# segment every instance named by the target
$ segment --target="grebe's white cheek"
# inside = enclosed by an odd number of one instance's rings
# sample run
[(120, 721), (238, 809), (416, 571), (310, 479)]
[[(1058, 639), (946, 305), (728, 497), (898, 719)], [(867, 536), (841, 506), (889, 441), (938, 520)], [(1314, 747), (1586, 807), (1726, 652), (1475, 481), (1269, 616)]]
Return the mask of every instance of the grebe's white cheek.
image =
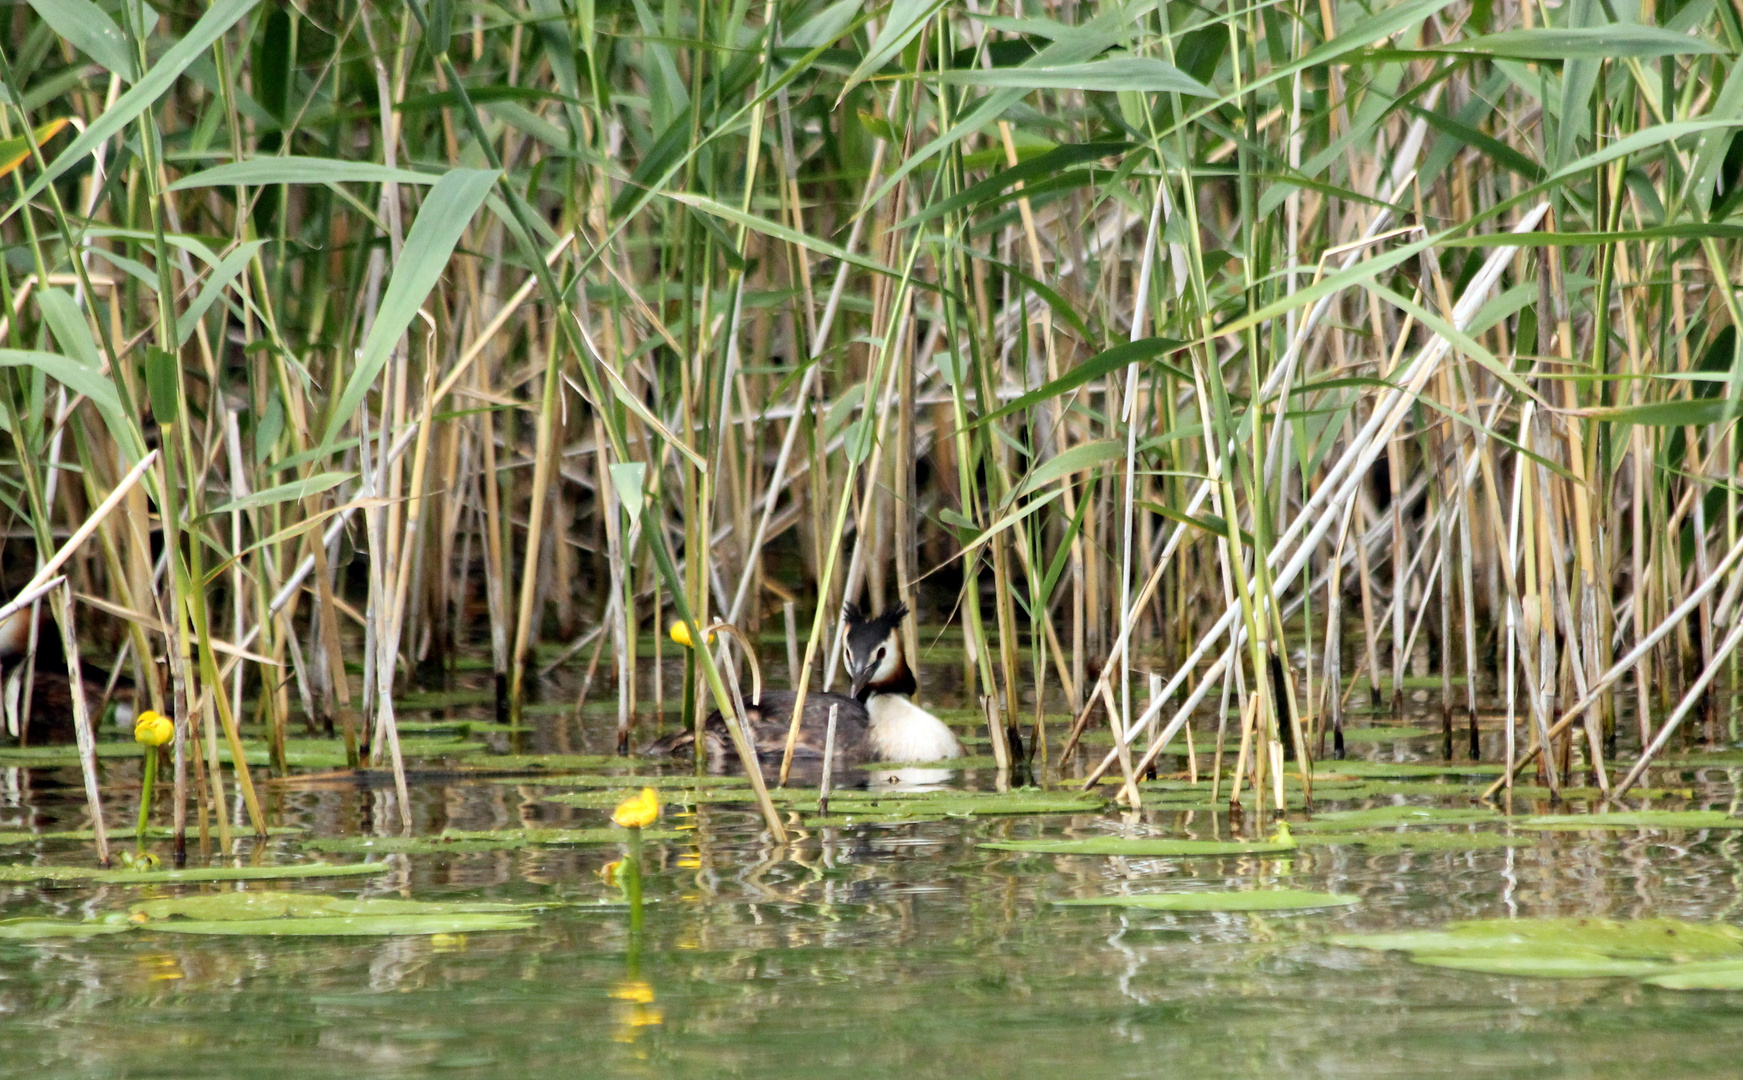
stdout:
[(893, 633), (881, 647), (882, 653), (873, 681), (878, 682), (886, 681), (895, 675), (900, 659), (899, 644)]

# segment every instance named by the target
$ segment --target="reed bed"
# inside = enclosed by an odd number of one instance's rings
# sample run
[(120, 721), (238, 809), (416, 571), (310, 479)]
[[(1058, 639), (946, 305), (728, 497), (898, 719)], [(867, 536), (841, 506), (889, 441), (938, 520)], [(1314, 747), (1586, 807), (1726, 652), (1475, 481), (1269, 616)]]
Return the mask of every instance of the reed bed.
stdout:
[[(515, 719), (541, 667), (570, 661), (616, 686), (622, 748), (645, 736), (667, 664), (686, 665), (682, 723), (733, 702), (738, 653), (658, 645), (664, 624), (726, 622), (787, 655), (798, 686), (830, 687), (840, 672), (840, 603), (908, 604), (910, 651), (923, 623), (960, 623), (964, 674), (1004, 769), (1074, 760), (1084, 781), (1115, 772), (1124, 797), (1197, 716), (1226, 797), (1280, 805), (1283, 773), (1338, 753), (1351, 703), (1402, 712), (1409, 678), (1427, 675), (1449, 756), (1492, 752), (1558, 786), (1577, 768), (1619, 798), (1647, 762), (1616, 776), (1618, 741), (1656, 751), (1687, 726), (1729, 724), (1739, 638), (1738, 303), (1743, 31), (1731, 6), (1477, 3), (1079, 3), (1068, 0), (469, 3), (148, 6), (138, 0), (34, 0), (11, 7), (1, 58), (0, 424), (8, 581), (90, 651), (118, 656), (149, 705), (175, 717), (175, 825), (185, 830), (190, 797), (223, 826), (227, 794), (265, 828), (238, 731), (260, 723), (281, 769), (286, 728), (305, 721), (340, 733), (358, 763), (400, 770), (393, 696), (423, 672), (487, 641), (505, 721)], [(1114, 746), (1088, 754), (1078, 735), (1106, 725)]]

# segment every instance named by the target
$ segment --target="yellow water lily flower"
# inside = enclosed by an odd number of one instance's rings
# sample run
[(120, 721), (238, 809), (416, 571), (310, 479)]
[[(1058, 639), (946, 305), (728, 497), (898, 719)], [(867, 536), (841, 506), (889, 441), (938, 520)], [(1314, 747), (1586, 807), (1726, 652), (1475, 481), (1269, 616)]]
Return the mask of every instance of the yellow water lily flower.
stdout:
[[(686, 648), (694, 647), (688, 624), (681, 620), (675, 620), (670, 625), (668, 633), (671, 640)], [(706, 640), (711, 644), (714, 634), (705, 635)]]
[(149, 747), (158, 747), (164, 745), (173, 739), (175, 728), (173, 720), (153, 710), (146, 710), (139, 715), (135, 723), (134, 737), (137, 742)]
[(612, 816), (613, 822), (620, 826), (631, 828), (638, 828), (646, 826), (657, 820), (660, 808), (658, 794), (654, 788), (644, 787), (640, 794), (625, 800), (618, 805)]

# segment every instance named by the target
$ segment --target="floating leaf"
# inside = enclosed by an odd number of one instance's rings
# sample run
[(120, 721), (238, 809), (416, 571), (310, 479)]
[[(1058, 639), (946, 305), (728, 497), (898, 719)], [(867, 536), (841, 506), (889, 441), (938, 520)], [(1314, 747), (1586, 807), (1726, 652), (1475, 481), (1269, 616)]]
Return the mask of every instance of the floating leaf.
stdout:
[[(0, 832), (0, 844), (19, 844), (46, 841), (92, 841), (95, 836), (94, 831), (89, 829), (40, 832)], [(136, 838), (137, 829), (131, 826), (108, 828), (105, 835), (111, 840)], [(173, 838), (173, 830), (163, 827), (149, 827), (145, 833), (147, 840), (167, 840)], [(269, 834), (275, 836), (300, 835), (305, 830), (292, 826), (273, 826), (268, 829)]]
[(189, 919), (201, 921), (257, 921), (269, 919), (326, 917), (519, 913), (540, 908), (539, 904), (472, 901), (434, 902), (387, 898), (349, 898), (312, 893), (299, 893), (265, 890), (250, 890), (144, 901), (131, 906), (129, 911), (137, 920)]
[(1383, 726), (1363, 728), (1359, 727), (1343, 729), (1345, 743), (1378, 742), (1414, 738), (1431, 735), (1437, 733), (1428, 729), (1416, 727), (1396, 727)]
[(0, 865), (0, 882), (28, 882), (39, 881), (104, 884), (135, 884), (191, 882), (267, 880), (375, 875), (387, 872), (392, 868), (384, 864), (347, 864), (306, 863), (284, 866), (240, 867), (218, 867), (172, 870), (145, 871), (42, 865)]
[(1485, 920), (1456, 923), (1441, 931), (1339, 935), (1329, 939), (1332, 943), (1355, 948), (1408, 951), (1416, 963), (1503, 975), (1525, 975), (1556, 978), (1631, 977), (1665, 975), (1670, 964), (1722, 961), (1743, 966), (1743, 930), (1724, 924), (1696, 924), (1667, 918), (1625, 921), (1575, 917), (1528, 920)]
[(538, 924), (522, 916), (502, 914), (423, 914), (419, 915), (374, 915), (222, 921), (200, 920), (171, 921), (150, 924), (145, 928), (157, 931), (184, 934), (250, 936), (407, 936), (532, 929)]
[(23, 940), (83, 938), (121, 933), (133, 929), (130, 924), (31, 918), (0, 920), (0, 940)]
[(1434, 764), (1419, 762), (1404, 763), (1362, 760), (1331, 761), (1316, 764), (1316, 775), (1320, 772), (1348, 777), (1421, 777), (1444, 776), (1496, 776), (1502, 774), (1506, 767), (1500, 764), (1450, 762), (1445, 764)]
[(987, 842), (979, 844), (981, 848), (1040, 854), (1093, 855), (1146, 857), (1203, 857), (1282, 853), (1297, 850), (1294, 843), (1095, 837), (1096, 838)]
[[(0, 763), (36, 767), (77, 767), (80, 761), (77, 747), (72, 745), (20, 746), (0, 748)], [(144, 748), (130, 739), (126, 742), (98, 743), (94, 747), (98, 758), (123, 758), (142, 757)]]
[(1665, 965), (1648, 961), (1617, 960), (1592, 951), (1524, 948), (1490, 951), (1478, 950), (1445, 954), (1419, 953), (1412, 956), (1414, 962), (1428, 966), (1498, 975), (1525, 976), (1545, 978), (1586, 978), (1639, 977), (1663, 970)]
[(1715, 962), (1680, 965), (1668, 971), (1654, 974), (1644, 979), (1646, 983), (1663, 988), (1677, 990), (1743, 990), (1743, 961), (1715, 961)]
[(1408, 805), (1319, 813), (1311, 820), (1298, 823), (1294, 827), (1307, 831), (1326, 829), (1335, 830), (1351, 830), (1390, 826), (1453, 824), (1486, 821), (1503, 822), (1507, 820), (1490, 809), (1470, 808), (1448, 808), (1428, 806)]
[(1519, 825), (1528, 829), (1560, 830), (1648, 828), (1671, 829), (1743, 829), (1743, 818), (1735, 817), (1721, 811), (1660, 811), (1611, 812), (1580, 815), (1552, 815), (1527, 818)]
[(1056, 906), (1111, 906), (1170, 911), (1224, 912), (1247, 911), (1280, 911), (1354, 905), (1360, 900), (1354, 895), (1312, 892), (1289, 889), (1272, 889), (1240, 892), (1178, 892), (1085, 898), (1053, 901)]
[(1372, 852), (1401, 851), (1468, 851), (1527, 846), (1535, 842), (1530, 838), (1485, 831), (1442, 831), (1410, 830), (1378, 832), (1305, 832), (1297, 839), (1301, 845), (1359, 845)]

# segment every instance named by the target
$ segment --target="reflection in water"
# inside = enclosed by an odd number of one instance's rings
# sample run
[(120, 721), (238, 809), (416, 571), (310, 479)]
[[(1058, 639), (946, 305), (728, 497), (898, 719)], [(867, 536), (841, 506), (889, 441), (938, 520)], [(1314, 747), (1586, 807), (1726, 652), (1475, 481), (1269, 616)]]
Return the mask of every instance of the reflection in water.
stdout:
[[(645, 840), (646, 928), (634, 934), (611, 866), (627, 854), (619, 845), (551, 847), (393, 856), (383, 877), (289, 886), (345, 894), (544, 903), (534, 931), (389, 939), (180, 937), (146, 930), (77, 942), (0, 942), (0, 1072), (74, 1079), (158, 1075), (352, 1080), (359, 1075), (476, 1078), (591, 1075), (922, 1078), (1123, 1076), (1397, 1078), (1482, 1075), (1486, 1080), (1643, 1079), (1732, 1075), (1743, 1026), (1738, 994), (1669, 992), (1619, 980), (1537, 980), (1451, 972), (1323, 944), (1331, 933), (1438, 927), (1458, 919), (1548, 915), (1729, 919), (1743, 872), (1743, 835), (1527, 833), (1518, 848), (1384, 851), (1339, 844), (1304, 846), (1289, 855), (1195, 860), (1035, 855), (981, 849), (983, 841), (1114, 835), (1255, 839), (1264, 826), (1201, 807), (1174, 811), (1148, 794), (1141, 812), (943, 820), (910, 825), (809, 828), (785, 848), (768, 843), (754, 812), (738, 804), (669, 805), (660, 824), (680, 838)], [(610, 810), (552, 804), (549, 784), (442, 779), (414, 788), (412, 812), (420, 835), (512, 825), (603, 827)], [(1115, 892), (1286, 887), (1358, 894), (1360, 905), (1302, 915), (1201, 914), (1058, 908), (1051, 901)], [(283, 823), (342, 837), (397, 822), (382, 790), (277, 788)], [(0, 770), (4, 828), (78, 828), (82, 801), (75, 771)], [(143, 898), (138, 888), (4, 887), (0, 916), (100, 917)], [(487, 735), (497, 750), (594, 749), (611, 735), (543, 716), (531, 735)], [(986, 771), (914, 768), (870, 771), (863, 782), (877, 788), (993, 787)], [(0, 862), (85, 860), (89, 846), (71, 842), (0, 847)], [(1696, 780), (1694, 806), (1728, 807), (1734, 779), (1716, 770)], [(1434, 737), (1374, 748), (1388, 758), (1422, 758)], [(273, 837), (267, 859), (302, 858), (297, 838)], [(1371, 794), (1323, 804), (1334, 810), (1396, 800)], [(138, 778), (121, 762), (108, 768), (116, 793)], [(166, 895), (247, 886), (172, 885)]]

